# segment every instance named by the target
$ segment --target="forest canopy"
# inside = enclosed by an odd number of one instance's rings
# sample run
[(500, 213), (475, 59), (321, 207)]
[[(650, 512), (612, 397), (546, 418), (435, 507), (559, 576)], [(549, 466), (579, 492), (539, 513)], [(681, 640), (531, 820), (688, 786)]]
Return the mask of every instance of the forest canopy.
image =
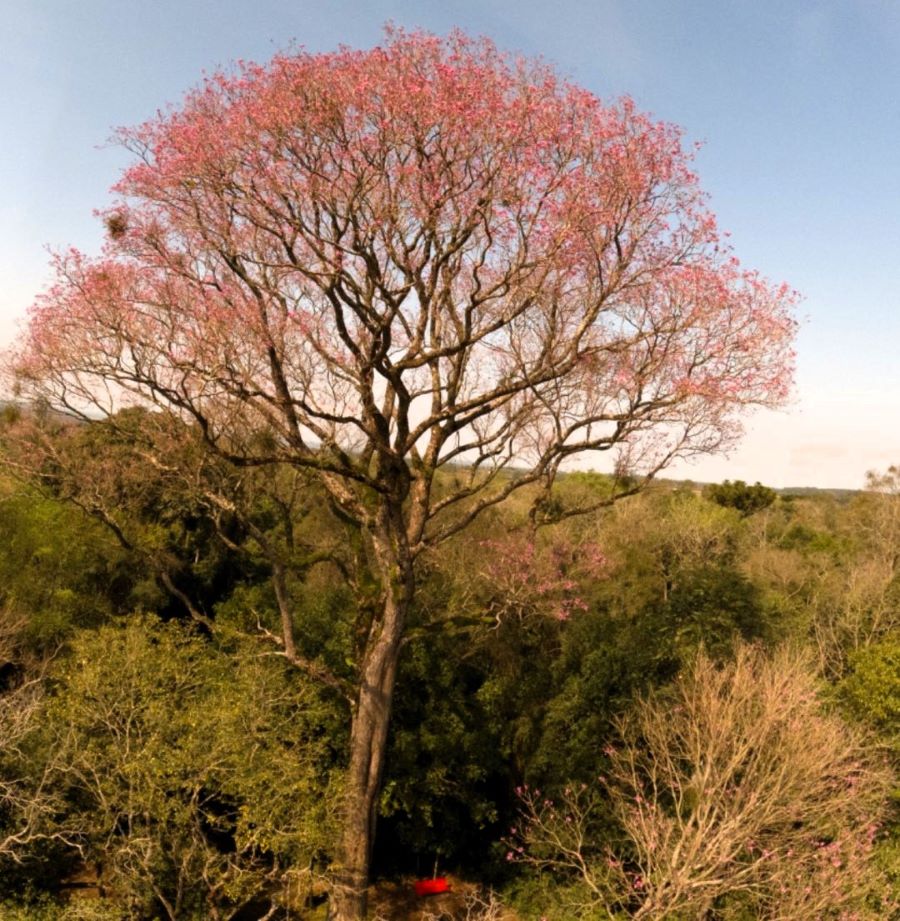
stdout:
[[(780, 497), (752, 515), (710, 500), (705, 489), (666, 483), (607, 509), (540, 529), (530, 550), (517, 535), (530, 507), (527, 496), (452, 541), (424, 572), (398, 680), (373, 860), (376, 880), (411, 879), (437, 870), (480, 885), (483, 917), (502, 900), (522, 918), (671, 917), (675, 906), (686, 916), (806, 919), (840, 910), (864, 918), (890, 917), (900, 883), (894, 791), (900, 706), (897, 666), (896, 492), (869, 489), (848, 497)], [(123, 421), (107, 436), (94, 427), (65, 425), (42, 437), (78, 467), (79, 477), (48, 461), (38, 481), (6, 477), (0, 508), (3, 664), (0, 851), (8, 915), (14, 918), (96, 918), (323, 917), (337, 835), (347, 746), (346, 700), (358, 647), (354, 596), (343, 555), (355, 552), (345, 523), (323, 514), (312, 483), (258, 481), (234, 471), (240, 513), (186, 503), (177, 477), (111, 473), (107, 437), (118, 450)], [(265, 546), (279, 546), (296, 615), (294, 657), (319, 664), (332, 681), (316, 680), (278, 645), (281, 616)], [(611, 488), (604, 474), (571, 474), (553, 487), (561, 504)], [(504, 548), (542, 561), (534, 576), (502, 579)], [(36, 444), (6, 428), (5, 459), (12, 473)], [(703, 883), (718, 859), (733, 868), (714, 892)], [(693, 833), (702, 845), (688, 865), (675, 857)], [(717, 770), (698, 786), (702, 761), (682, 761), (689, 749)], [(747, 835), (727, 839), (726, 805)], [(285, 496), (296, 538), (286, 543)], [(114, 529), (102, 520), (114, 495)], [(583, 844), (569, 850), (573, 826)]]

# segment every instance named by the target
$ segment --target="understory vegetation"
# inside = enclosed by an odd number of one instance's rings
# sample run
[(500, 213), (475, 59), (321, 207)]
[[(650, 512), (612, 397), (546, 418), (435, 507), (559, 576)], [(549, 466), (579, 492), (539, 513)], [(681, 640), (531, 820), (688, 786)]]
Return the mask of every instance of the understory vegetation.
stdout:
[[(559, 477), (536, 522), (530, 495), (489, 514), (425, 561), (400, 667), (373, 857), (376, 878), (408, 887), (411, 880), (447, 872), (474, 885), (455, 917), (541, 919), (883, 919), (897, 916), (900, 893), (900, 824), (896, 810), (900, 744), (900, 474), (892, 468), (855, 493), (783, 493), (744, 484), (661, 483), (592, 514), (567, 518), (565, 508), (611, 489), (604, 475), (576, 471)], [(309, 480), (288, 469), (262, 475), (201, 457), (183, 431), (169, 448), (182, 454), (170, 470), (141, 464), (141, 413), (129, 410), (115, 424), (73, 425), (10, 411), (5, 422), (0, 512), (0, 898), (10, 921), (325, 918), (347, 752), (349, 700), (360, 648), (358, 617), (377, 589), (363, 541)]]

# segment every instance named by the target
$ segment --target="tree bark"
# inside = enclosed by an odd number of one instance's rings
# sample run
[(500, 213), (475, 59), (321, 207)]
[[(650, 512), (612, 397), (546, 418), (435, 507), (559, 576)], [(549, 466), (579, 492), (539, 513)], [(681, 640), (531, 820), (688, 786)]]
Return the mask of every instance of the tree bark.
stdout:
[(344, 801), (344, 816), (330, 917), (334, 921), (363, 921), (367, 916), (367, 890), (376, 822), (377, 800), (381, 785), (395, 682), (405, 620), (413, 589), (412, 563), (406, 549), (404, 532), (385, 523), (384, 515), (377, 534), (373, 536), (375, 554), (383, 585), (383, 602), (381, 615), (371, 627), (362, 663), (356, 710), (351, 723), (349, 762)]

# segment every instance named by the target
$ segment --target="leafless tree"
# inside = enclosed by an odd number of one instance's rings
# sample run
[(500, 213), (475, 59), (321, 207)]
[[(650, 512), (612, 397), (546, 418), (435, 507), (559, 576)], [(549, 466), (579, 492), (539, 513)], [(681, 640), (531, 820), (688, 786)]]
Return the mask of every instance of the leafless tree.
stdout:
[[(668, 692), (647, 695), (619, 725), (619, 742), (608, 750), (610, 769), (600, 788), (571, 788), (556, 802), (534, 791), (523, 791), (524, 816), (520, 860), (573, 874), (583, 883), (584, 904), (600, 903), (639, 919), (708, 918), (728, 904), (744, 906), (766, 921), (802, 921), (856, 911), (855, 917), (886, 917), (886, 889), (869, 860), (891, 777), (866, 740), (823, 709), (817, 697), (814, 672), (803, 657), (785, 649), (770, 657), (753, 647), (740, 647), (733, 662), (720, 668), (703, 653)], [(591, 827), (601, 800), (615, 819), (622, 835), (617, 846), (601, 845)]]

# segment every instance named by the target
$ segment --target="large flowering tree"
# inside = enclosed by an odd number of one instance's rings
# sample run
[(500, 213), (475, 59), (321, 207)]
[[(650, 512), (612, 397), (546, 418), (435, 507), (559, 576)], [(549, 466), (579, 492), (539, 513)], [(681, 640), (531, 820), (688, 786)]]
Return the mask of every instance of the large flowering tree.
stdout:
[(779, 403), (790, 385), (793, 293), (741, 268), (719, 236), (675, 127), (650, 120), (626, 99), (609, 106), (542, 64), (503, 55), (489, 41), (391, 31), (380, 48), (324, 54), (293, 53), (212, 76), (175, 108), (120, 136), (137, 158), (114, 188), (119, 200), (104, 215), (110, 238), (98, 258), (70, 252), (57, 260), (58, 281), (36, 304), (14, 363), (23, 392), (91, 418), (137, 401), (193, 421), (210, 449), (239, 465), (287, 465), (315, 472), (335, 509), (362, 529), (380, 587), (378, 611), (367, 619), (352, 720), (346, 807), (335, 918), (362, 918), (378, 791), (398, 658), (420, 558), (518, 489), (551, 484), (562, 462), (586, 451), (613, 452), (618, 468), (651, 476), (674, 459), (722, 449), (737, 435), (736, 414), (749, 405)]

